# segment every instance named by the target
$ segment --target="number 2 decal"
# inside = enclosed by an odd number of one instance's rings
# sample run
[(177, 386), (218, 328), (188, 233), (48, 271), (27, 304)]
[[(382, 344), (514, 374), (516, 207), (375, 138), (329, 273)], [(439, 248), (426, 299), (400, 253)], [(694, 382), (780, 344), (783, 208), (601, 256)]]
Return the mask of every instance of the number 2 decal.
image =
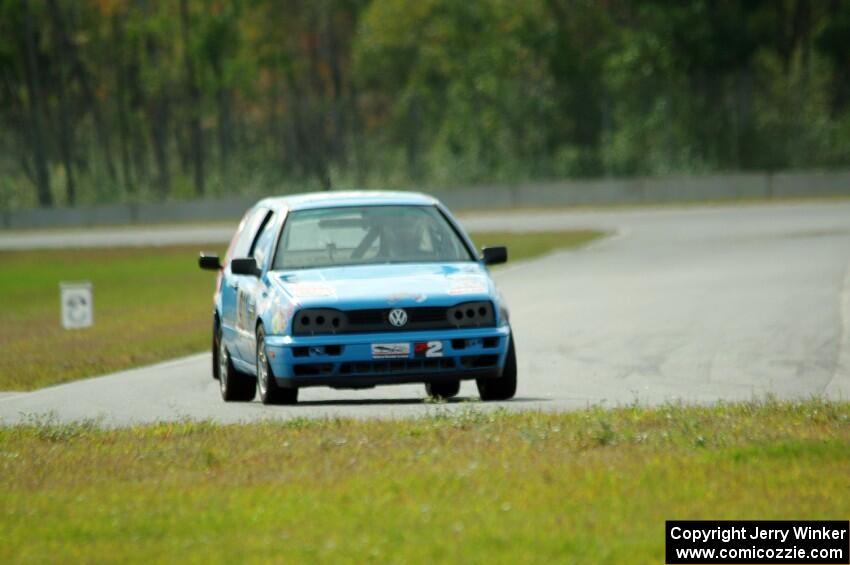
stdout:
[(443, 343), (440, 341), (431, 341), (427, 343), (427, 348), (425, 354), (426, 357), (443, 357)]
[(416, 342), (413, 344), (414, 356), (418, 358), (427, 357), (443, 357), (443, 342), (439, 341), (430, 341), (428, 342)]

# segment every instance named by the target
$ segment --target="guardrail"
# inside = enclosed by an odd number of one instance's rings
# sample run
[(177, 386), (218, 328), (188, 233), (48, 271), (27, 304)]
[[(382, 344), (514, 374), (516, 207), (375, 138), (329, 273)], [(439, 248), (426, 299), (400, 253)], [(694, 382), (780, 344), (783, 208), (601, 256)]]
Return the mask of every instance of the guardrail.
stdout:
[[(631, 178), (613, 178), (505, 185), (490, 185), (426, 191), (438, 197), (451, 208), (457, 210), (467, 209), (658, 203), (816, 197), (836, 195), (850, 195), (850, 170), (835, 171), (793, 171), (777, 173), (738, 173), (691, 176), (674, 176)], [(94, 226), (196, 221), (237, 220), (257, 198), (240, 197), (230, 199), (96, 205), (71, 208), (35, 209), (0, 212), (0, 226), (5, 229)]]

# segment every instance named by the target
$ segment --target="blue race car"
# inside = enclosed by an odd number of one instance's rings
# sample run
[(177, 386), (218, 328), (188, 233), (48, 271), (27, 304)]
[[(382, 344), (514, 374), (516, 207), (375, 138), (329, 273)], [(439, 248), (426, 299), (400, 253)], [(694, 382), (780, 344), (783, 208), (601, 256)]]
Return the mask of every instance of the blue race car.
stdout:
[(222, 264), (217, 256), (200, 254), (199, 267), (219, 271), (213, 310), (213, 372), (225, 401), (251, 401), (258, 390), (263, 404), (295, 404), (301, 387), (370, 388), (380, 384), (424, 382), (429, 396), (447, 398), (458, 395), (461, 379), (475, 379), (482, 400), (507, 400), (515, 395), (517, 380), (516, 358), (507, 309), (485, 267), (507, 261), (506, 247), (483, 248), (480, 256), (456, 220), (438, 200), (422, 194), (399, 192), (329, 192), (263, 199), (244, 215)]

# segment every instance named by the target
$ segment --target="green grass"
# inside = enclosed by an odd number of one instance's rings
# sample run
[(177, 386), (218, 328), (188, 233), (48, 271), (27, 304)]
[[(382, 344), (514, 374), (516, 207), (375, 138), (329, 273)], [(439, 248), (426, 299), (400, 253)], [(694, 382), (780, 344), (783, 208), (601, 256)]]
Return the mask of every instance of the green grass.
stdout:
[[(8, 276), (0, 277), (0, 293), (4, 298), (0, 316), (0, 338), (4, 353), (0, 358), (0, 390), (25, 390), (153, 362), (199, 351), (208, 345), (215, 275), (199, 270), (196, 264), (197, 247), (170, 247), (87, 250), (0, 252), (0, 270)], [(88, 329), (67, 331), (60, 327), (59, 281), (90, 280), (94, 286), (94, 326)]]
[(41, 422), (0, 430), (0, 562), (158, 561), (221, 562), (489, 562), (662, 563), (665, 519), (846, 519), (850, 513), (850, 404), (813, 401), (795, 404), (768, 401), (709, 407), (594, 409), (562, 414), (479, 412), (472, 406), (419, 419), (394, 421), (327, 420), (223, 426), (206, 423), (177, 423), (109, 431), (91, 424), (57, 425)]
[(523, 260), (540, 256), (558, 249), (579, 247), (599, 238), (605, 234), (603, 232), (591, 230), (573, 230), (575, 231), (536, 232), (526, 233), (490, 232), (482, 232), (470, 234), (477, 247), (501, 245), (506, 245), (509, 251), (508, 255), (509, 261)]
[[(196, 259), (199, 248), (222, 251), (221, 245), (206, 246), (47, 251), (18, 251), (0, 252), (0, 294), (3, 298), (0, 310), (0, 342), (3, 354), (0, 358), (0, 390), (26, 390), (150, 363), (204, 350), (209, 346), (212, 303), (215, 275), (198, 269)], [(509, 246), (512, 260), (528, 258), (559, 248), (576, 246), (600, 236), (599, 232), (580, 231), (533, 234), (508, 234), (488, 233), (474, 236), (479, 245), (502, 243)], [(67, 331), (60, 327), (59, 281), (89, 280), (94, 284), (95, 323), (91, 329)]]

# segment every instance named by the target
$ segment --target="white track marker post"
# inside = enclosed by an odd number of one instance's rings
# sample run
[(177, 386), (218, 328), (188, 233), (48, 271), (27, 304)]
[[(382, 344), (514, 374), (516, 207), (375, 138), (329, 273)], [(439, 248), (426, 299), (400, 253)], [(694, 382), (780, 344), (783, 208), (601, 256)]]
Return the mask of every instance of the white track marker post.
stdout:
[(61, 318), (62, 326), (66, 329), (77, 329), (89, 327), (93, 324), (93, 299), (92, 284), (89, 282), (75, 282), (73, 283), (60, 283)]

